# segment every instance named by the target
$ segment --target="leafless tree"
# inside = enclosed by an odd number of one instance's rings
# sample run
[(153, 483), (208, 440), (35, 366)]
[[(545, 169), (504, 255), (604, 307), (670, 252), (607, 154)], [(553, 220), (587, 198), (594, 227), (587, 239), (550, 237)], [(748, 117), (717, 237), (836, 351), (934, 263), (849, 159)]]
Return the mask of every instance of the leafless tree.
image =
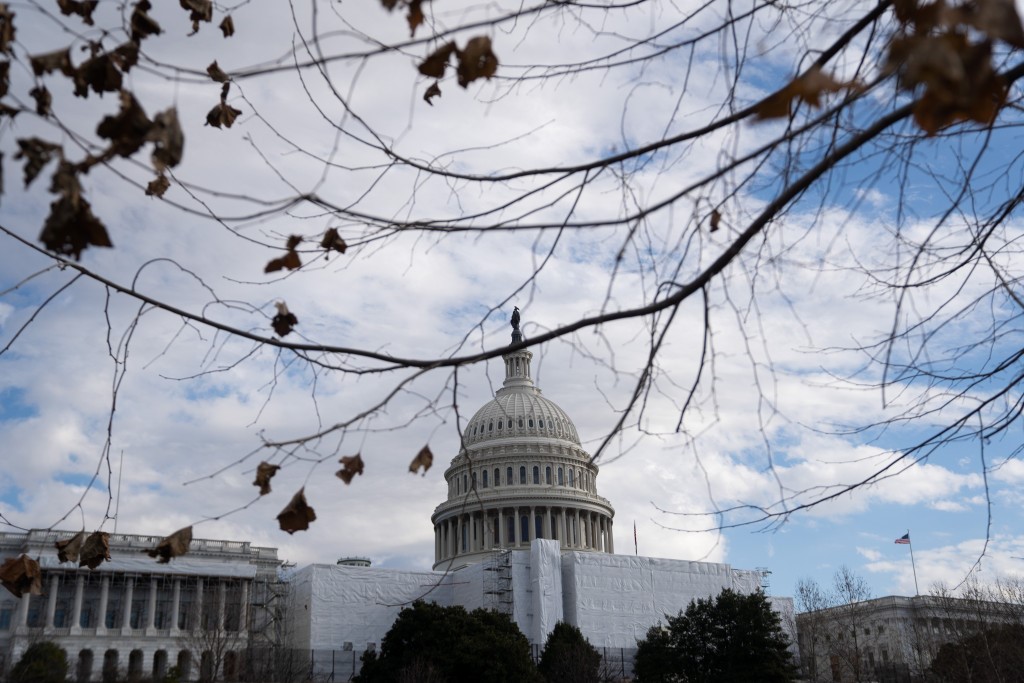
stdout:
[[(926, 428), (846, 479), (793, 488), (777, 474), (777, 496), (767, 503), (728, 503), (705, 511), (709, 528), (783, 523), (790, 515), (892, 476), (954, 444), (975, 444), (984, 474), (1018, 452), (1004, 447), (992, 462), (984, 446), (1020, 422), (1019, 204), (1022, 160), (1016, 148), (1024, 34), (1013, 4), (1004, 0), (752, 3), (548, 2), (525, 4), (384, 1), (381, 6), (292, 2), (264, 22), (255, 4), (184, 0), (178, 5), (34, 0), (0, 7), (3, 118), (18, 124), (0, 145), (25, 171), (24, 209), (2, 215), (3, 251), (28, 264), (6, 280), (4, 296), (31, 290), (33, 300), (0, 347), (8, 355), (38, 318), (71, 291), (98, 292), (112, 376), (107, 442), (98, 456), (94, 480), (112, 479), (116, 409), (133, 342), (151, 320), (177, 323), (169, 348), (203, 349), (197, 375), (231, 372), (258, 357), (273, 359), (271, 383), (301, 367), (314, 385), (327, 375), (358, 386), (367, 400), (345, 414), (319, 417), (315, 428), (267, 436), (223, 467), (316, 465), (337, 458), (345, 437), (427, 421), (461, 431), (466, 416), (458, 412), (459, 372), (508, 351), (492, 331), (498, 312), (534, 297), (551, 261), (601, 244), (603, 302), (549, 328), (534, 326), (524, 346), (564, 340), (630, 386), (593, 455), (604, 462), (652, 432), (676, 431), (694, 439), (718, 412), (718, 330), (735, 328), (747, 354), (762, 428), (779, 419), (773, 360), (758, 318), (766, 296), (786, 300), (786, 282), (836, 267), (861, 270), (864, 295), (887, 303), (888, 332), (855, 336), (864, 371), (845, 377), (881, 391), (888, 413), (844, 427), (870, 441), (884, 428), (914, 420)], [(533, 267), (488, 298), (451, 349), (400, 345), (382, 351), (356, 318), (350, 345), (318, 334), (316, 320), (332, 308), (292, 284), (354, 262), (415, 258), (438, 244), (498, 255), (513, 245), (530, 250)], [(484, 121), (528, 92), (549, 92), (567, 101), (603, 79), (621, 84), (604, 138), (581, 143), (578, 158), (530, 161), (526, 142), (544, 143), (544, 130), (520, 131)], [(871, 191), (894, 189), (895, 207), (880, 218), (872, 245), (850, 245), (851, 259), (833, 265), (844, 229)], [(478, 120), (446, 148), (407, 146), (406, 133), (452, 101)], [(159, 225), (119, 217), (106, 192), (152, 194)], [(211, 173), (183, 161), (214, 143), (234, 162)], [(209, 250), (218, 264), (246, 262), (254, 274), (221, 281), (208, 265)], [(641, 361), (627, 366), (614, 349), (624, 337), (645, 339)], [(695, 340), (697, 356), (686, 368), (666, 359), (667, 347)], [(282, 86), (303, 96), (301, 115), (274, 108)], [(402, 104), (377, 102), (381, 78), (403, 93)], [(653, 426), (655, 403), (673, 408), (672, 427)], [(171, 37), (191, 23), (194, 35), (185, 49)], [(801, 247), (818, 240), (809, 271)], [(774, 452), (766, 446), (762, 468), (775, 472)], [(380, 112), (413, 112), (384, 122)], [(113, 244), (111, 260), (91, 255)], [(273, 190), (248, 190), (268, 178)], [(167, 235), (168, 215), (182, 232)], [(648, 87), (665, 94), (645, 101)]]

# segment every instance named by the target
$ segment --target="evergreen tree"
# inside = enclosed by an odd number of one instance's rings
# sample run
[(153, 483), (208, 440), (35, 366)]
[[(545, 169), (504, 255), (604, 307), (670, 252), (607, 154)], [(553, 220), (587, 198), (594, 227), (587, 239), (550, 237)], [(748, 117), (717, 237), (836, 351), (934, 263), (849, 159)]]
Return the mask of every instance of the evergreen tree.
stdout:
[(29, 646), (12, 669), (9, 679), (10, 683), (64, 683), (67, 677), (68, 665), (66, 652), (55, 643), (51, 641), (41, 641)]
[(586, 639), (578, 628), (563, 622), (558, 622), (549, 635), (542, 652), (538, 668), (545, 681), (552, 683), (593, 683), (599, 680), (601, 657), (595, 647)]
[(360, 683), (392, 683), (396, 681), (444, 681), (448, 683), (534, 683), (540, 679), (531, 657), (529, 642), (508, 615), (483, 609), (468, 612), (461, 606), (444, 607), (418, 601), (403, 610), (381, 642), (380, 653), (368, 652), (363, 655), (361, 672), (354, 680)]
[(784, 683), (795, 680), (795, 670), (787, 636), (782, 630), (779, 617), (761, 591), (746, 596), (725, 588), (717, 597), (696, 600), (677, 616), (667, 618), (667, 627), (656, 626), (649, 630), (645, 639), (639, 642), (635, 668), (636, 683)]

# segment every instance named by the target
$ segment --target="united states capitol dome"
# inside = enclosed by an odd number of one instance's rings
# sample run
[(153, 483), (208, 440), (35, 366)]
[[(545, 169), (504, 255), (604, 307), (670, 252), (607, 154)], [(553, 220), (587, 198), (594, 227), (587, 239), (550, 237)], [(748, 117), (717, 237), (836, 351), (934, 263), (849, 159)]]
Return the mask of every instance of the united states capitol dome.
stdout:
[(582, 446), (577, 430), (567, 413), (534, 385), (531, 370), (532, 352), (522, 346), (524, 339), (520, 329), (518, 308), (512, 316), (512, 350), (504, 354), (505, 380), (495, 396), (476, 412), (462, 430), (463, 447), (444, 474), (448, 485), (448, 499), (437, 507), (432, 517), (435, 529), (435, 568), (456, 568), (479, 561), (496, 551), (527, 547), (536, 538), (559, 540), (562, 549), (613, 553), (612, 520), (615, 512), (608, 501), (596, 493), (598, 469)]

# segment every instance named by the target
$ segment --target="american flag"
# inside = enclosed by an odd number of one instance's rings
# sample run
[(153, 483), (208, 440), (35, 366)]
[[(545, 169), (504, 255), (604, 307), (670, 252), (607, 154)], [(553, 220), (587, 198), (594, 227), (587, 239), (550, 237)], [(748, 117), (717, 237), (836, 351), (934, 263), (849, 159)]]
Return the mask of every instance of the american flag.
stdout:
[(903, 536), (894, 540), (895, 544), (911, 544), (909, 533), (908, 533)]

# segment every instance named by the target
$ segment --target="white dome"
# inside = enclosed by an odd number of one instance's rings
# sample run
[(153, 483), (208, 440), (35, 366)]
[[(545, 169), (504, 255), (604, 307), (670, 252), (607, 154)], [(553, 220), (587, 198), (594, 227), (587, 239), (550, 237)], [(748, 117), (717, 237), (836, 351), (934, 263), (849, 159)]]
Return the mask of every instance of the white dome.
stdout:
[(529, 386), (505, 387), (498, 391), (496, 397), (479, 409), (469, 422), (463, 436), (464, 441), (467, 446), (498, 439), (532, 437), (566, 440), (576, 445), (581, 445), (575, 426), (569, 417), (557, 404), (541, 395), (540, 390)]

